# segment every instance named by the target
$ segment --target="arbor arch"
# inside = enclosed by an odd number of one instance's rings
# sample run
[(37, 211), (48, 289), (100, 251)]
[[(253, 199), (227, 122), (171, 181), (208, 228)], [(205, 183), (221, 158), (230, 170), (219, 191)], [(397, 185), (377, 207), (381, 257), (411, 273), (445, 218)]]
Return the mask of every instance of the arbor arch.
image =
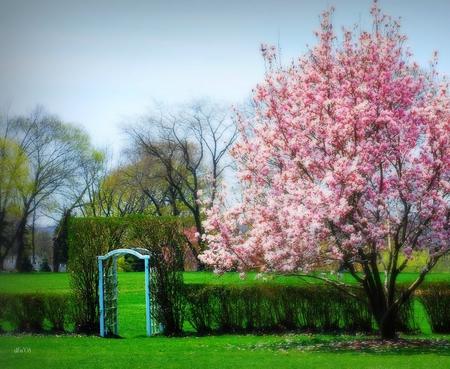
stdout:
[[(111, 333), (118, 336), (118, 308), (117, 259), (127, 254), (130, 254), (145, 261), (145, 289), (146, 311), (146, 320), (147, 336), (160, 332), (160, 326), (151, 316), (150, 281), (151, 274), (149, 262), (151, 257), (149, 250), (141, 248), (133, 248), (129, 249), (117, 249), (109, 252), (102, 256), (97, 256), (99, 275), (99, 297), (100, 319), (100, 334), (102, 338)], [(105, 268), (105, 262), (112, 257), (112, 264), (109, 268)]]

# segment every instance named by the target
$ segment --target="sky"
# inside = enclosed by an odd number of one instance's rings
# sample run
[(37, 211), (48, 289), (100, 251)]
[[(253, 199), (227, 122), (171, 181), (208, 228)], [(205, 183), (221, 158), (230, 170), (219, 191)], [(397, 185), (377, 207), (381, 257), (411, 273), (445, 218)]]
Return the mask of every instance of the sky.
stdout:
[[(235, 105), (249, 98), (254, 87), (264, 79), (264, 64), (260, 51), (261, 43), (280, 46), (281, 61), (284, 65), (306, 52), (306, 44), (315, 45), (315, 37), (311, 31), (319, 29), (320, 14), (332, 5), (336, 8), (333, 18), (334, 26), (351, 28), (358, 21), (367, 29), (371, 28), (370, 10), (373, 0), (163, 0), (0, 0), (0, 107), (8, 110), (9, 115), (27, 114), (38, 104), (44, 105), (50, 113), (58, 115), (64, 122), (82, 125), (90, 135), (95, 146), (108, 146), (118, 153), (123, 143), (123, 135), (118, 126), (134, 117), (146, 114), (153, 101), (176, 104), (203, 97)], [(439, 53), (439, 63), (437, 68), (440, 72), (450, 74), (450, 0), (379, 0), (380, 9), (396, 18), (402, 15), (402, 32), (407, 35), (413, 58), (425, 68), (437, 49)]]

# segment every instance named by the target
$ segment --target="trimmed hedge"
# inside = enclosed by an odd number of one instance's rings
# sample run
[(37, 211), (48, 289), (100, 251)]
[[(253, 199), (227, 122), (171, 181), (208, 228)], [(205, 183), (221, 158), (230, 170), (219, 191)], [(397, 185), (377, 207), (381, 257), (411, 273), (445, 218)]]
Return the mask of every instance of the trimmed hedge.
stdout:
[[(186, 286), (186, 319), (199, 334), (215, 331), (225, 333), (247, 331), (264, 331), (297, 330), (312, 332), (334, 332), (338, 331), (353, 332), (370, 332), (374, 330), (374, 323), (371, 315), (366, 306), (361, 302), (346, 296), (336, 290), (324, 285), (301, 285), (297, 286), (269, 285), (239, 286), (191, 284)], [(402, 307), (398, 317), (398, 325), (404, 333), (416, 330), (413, 317), (413, 300)]]
[(100, 329), (99, 314), (99, 305), (98, 282), (99, 281), (97, 256), (104, 255), (110, 251), (120, 247), (125, 232), (126, 226), (124, 219), (114, 218), (102, 218), (71, 218), (68, 227), (69, 266), (70, 275), (69, 279), (72, 290), (75, 303), (74, 317), (75, 321), (75, 331), (79, 333), (98, 333)]
[[(374, 323), (365, 305), (353, 298), (348, 298), (337, 291), (324, 285), (287, 285), (273, 284), (239, 285), (184, 284), (184, 294), (176, 298), (182, 300), (176, 309), (160, 309), (160, 314), (168, 313), (166, 325), (171, 318), (178, 322), (171, 328), (178, 327), (185, 319), (199, 335), (214, 332), (222, 333), (296, 330), (308, 332), (370, 332), (374, 330)], [(0, 298), (0, 330), (12, 330), (25, 332), (49, 330), (57, 332), (74, 328), (77, 317), (76, 301), (68, 294), (24, 293), (1, 293)], [(402, 308), (399, 313), (397, 324), (401, 332), (417, 331), (414, 314), (414, 301), (422, 303), (433, 333), (450, 333), (450, 313), (448, 309), (450, 302), (450, 286), (445, 283), (430, 283), (422, 286)], [(171, 334), (181, 333), (176, 328)]]
[(446, 334), (450, 333), (450, 312), (449, 308), (450, 304), (450, 287), (448, 283), (428, 283), (421, 286), (419, 291), (416, 292), (416, 297), (425, 309), (428, 321), (431, 327), (432, 333), (437, 333)]
[[(151, 281), (151, 297), (154, 303), (158, 308), (153, 311), (155, 318), (165, 326), (164, 334), (177, 334), (181, 332), (183, 324), (183, 317), (181, 313), (184, 309), (183, 280), (183, 258), (187, 239), (182, 230), (179, 218), (173, 217), (157, 217), (138, 215), (116, 218), (70, 218), (68, 233), (70, 284), (73, 291), (75, 302), (75, 331), (82, 333), (98, 333), (100, 329), (100, 319), (98, 285), (99, 281), (97, 257), (119, 248), (145, 248), (151, 252), (150, 266), (153, 271), (153, 277)], [(112, 259), (108, 259), (105, 263), (105, 273), (110, 268)]]
[(69, 295), (65, 294), (22, 293), (20, 294), (0, 294), (0, 330), (4, 329), (7, 322), (13, 330), (21, 332), (38, 332), (46, 330), (56, 331), (64, 331), (67, 326), (73, 323), (72, 306)]

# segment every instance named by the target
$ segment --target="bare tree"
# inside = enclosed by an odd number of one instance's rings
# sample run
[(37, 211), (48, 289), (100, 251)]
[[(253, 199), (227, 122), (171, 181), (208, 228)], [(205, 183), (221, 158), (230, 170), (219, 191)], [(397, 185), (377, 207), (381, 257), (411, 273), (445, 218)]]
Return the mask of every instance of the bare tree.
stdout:
[[(173, 191), (173, 205), (176, 206), (178, 200), (185, 207), (194, 220), (196, 229), (199, 234), (203, 233), (200, 204), (202, 197), (208, 197), (213, 200), (221, 181), (223, 173), (230, 163), (225, 163), (226, 155), (229, 148), (236, 139), (237, 129), (235, 124), (231, 117), (231, 109), (204, 99), (172, 107), (157, 105), (150, 113), (139, 120), (122, 126), (123, 130), (132, 141), (128, 153), (132, 152), (139, 157), (141, 161), (145, 158), (151, 159), (159, 171), (158, 175), (166, 182), (168, 191)], [(145, 174), (147, 178), (153, 174), (149, 172)], [(197, 239), (201, 249), (201, 238)], [(140, 183), (145, 183), (143, 177)], [(177, 215), (174, 208), (173, 214)]]
[(20, 265), (25, 246), (25, 232), (30, 215), (36, 212), (48, 210), (57, 202), (66, 197), (70, 189), (74, 189), (83, 169), (83, 162), (92, 148), (90, 144), (89, 136), (80, 128), (60, 121), (58, 117), (51, 115), (41, 106), (37, 106), (28, 116), (20, 116), (7, 120), (2, 126), (4, 138), (16, 143), (27, 160), (27, 176), (25, 188), (21, 191), (19, 208), (20, 212), (18, 224), (14, 227), (14, 231), (5, 243), (4, 248), (7, 252), (17, 243), (17, 250), (16, 269), (20, 269)]

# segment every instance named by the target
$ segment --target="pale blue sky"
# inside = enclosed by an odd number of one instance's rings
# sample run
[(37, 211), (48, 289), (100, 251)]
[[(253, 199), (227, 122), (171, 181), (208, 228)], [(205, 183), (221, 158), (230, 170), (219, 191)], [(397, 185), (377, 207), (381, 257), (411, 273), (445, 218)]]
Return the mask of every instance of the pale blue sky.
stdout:
[[(0, 0), (0, 107), (11, 101), (10, 114), (25, 113), (39, 103), (45, 105), (49, 111), (60, 116), (64, 121), (82, 124), (88, 131), (96, 144), (120, 144), (117, 125), (129, 116), (144, 114), (153, 100), (173, 103), (204, 96), (233, 103), (241, 102), (250, 95), (252, 88), (264, 78), (264, 65), (259, 49), (260, 43), (277, 44), (279, 38), (284, 64), (306, 51), (305, 43), (314, 44), (315, 40), (311, 30), (319, 28), (319, 14), (329, 6), (335, 5), (334, 25), (350, 27), (361, 19), (362, 24), (369, 28), (371, 0), (192, 0), (188, 1), (176, 0)], [(450, 74), (450, 0), (378, 0), (382, 10), (394, 16), (402, 16), (403, 32), (407, 34), (414, 58), (425, 67), (436, 49), (440, 52), (438, 70)]]

